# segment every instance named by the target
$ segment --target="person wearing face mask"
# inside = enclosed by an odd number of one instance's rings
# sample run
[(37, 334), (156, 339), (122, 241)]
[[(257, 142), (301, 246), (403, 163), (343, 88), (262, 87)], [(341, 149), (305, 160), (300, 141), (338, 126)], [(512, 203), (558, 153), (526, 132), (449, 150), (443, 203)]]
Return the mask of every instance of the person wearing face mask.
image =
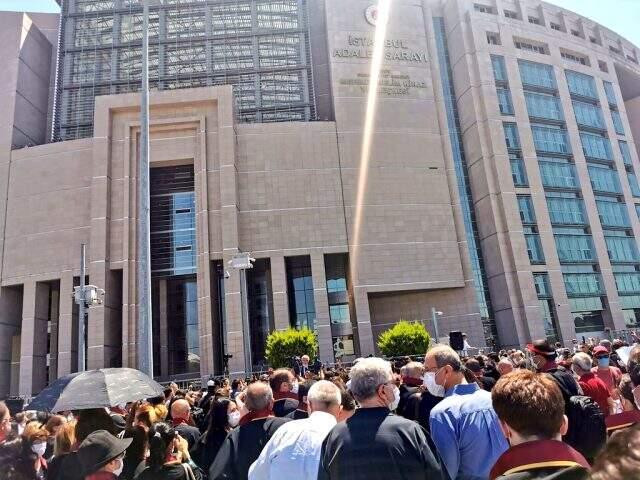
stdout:
[(586, 354), (580, 352), (575, 354), (572, 359), (572, 370), (579, 380), (578, 381), (583, 393), (597, 403), (605, 417), (614, 412), (614, 403), (606, 384), (591, 371), (592, 359)]
[(45, 456), (47, 448), (49, 433), (45, 428), (44, 425), (36, 421), (32, 421), (27, 423), (21, 436), (25, 439), (30, 446), (32, 451), (38, 456), (39, 466), (38, 471), (41, 478), (45, 478), (48, 469), (48, 465)]
[(438, 456), (434, 450), (426, 432), (416, 423), (391, 413), (399, 403), (399, 391), (394, 379), (390, 363), (382, 359), (373, 357), (360, 360), (351, 368), (349, 390), (360, 406), (353, 415), (345, 421), (334, 426), (323, 443), (317, 480), (335, 480), (339, 479), (360, 480), (385, 480), (399, 478), (406, 480), (435, 480), (447, 478)]
[(451, 479), (456, 480), (466, 480), (486, 478), (492, 465), (503, 452), (507, 450), (508, 446), (496, 414), (492, 406), (490, 393), (481, 389), (477, 383), (467, 383), (460, 358), (456, 352), (448, 346), (438, 345), (428, 351), (424, 360), (425, 372), (425, 383), (431, 394), (445, 398), (433, 408), (430, 415), (430, 425), (431, 435)]
[(606, 420), (607, 431), (610, 433), (614, 431), (628, 428), (636, 425), (640, 425), (640, 346), (636, 346), (631, 350), (627, 364), (627, 369), (631, 384), (631, 392), (634, 402), (635, 409), (630, 410), (607, 417)]
[(236, 403), (226, 398), (218, 398), (212, 404), (210, 410), (208, 428), (195, 445), (190, 451), (190, 453), (194, 461), (203, 471), (207, 472), (215, 459), (221, 447), (229, 432), (238, 426), (240, 419), (240, 412), (237, 407)]
[(8, 408), (4, 402), (0, 401), (0, 445), (4, 443), (9, 435), (11, 431), (11, 417), (10, 412)]
[(87, 436), (78, 449), (78, 459), (81, 467), (84, 480), (112, 480), (117, 479), (124, 467), (123, 459), (125, 451), (131, 443), (133, 439), (120, 439), (114, 436), (106, 430), (98, 430)]
[(285, 417), (290, 413), (294, 411), (298, 408), (298, 382), (292, 372), (287, 369), (279, 369), (274, 371), (270, 378), (269, 382), (273, 393), (274, 404), (273, 409), (273, 414), (277, 417)]
[(524, 370), (520, 370), (507, 375), (498, 381), (491, 394), (493, 407), (498, 416), (501, 427), (511, 447), (499, 457), (491, 469), (489, 476), (490, 480), (528, 480), (532, 479), (575, 480), (587, 479), (590, 464), (580, 453), (562, 441), (562, 436), (568, 431), (568, 420), (564, 412), (564, 401), (560, 390), (556, 383), (547, 376)]
[[(620, 406), (619, 392), (618, 389), (622, 374), (619, 368), (610, 365), (610, 354), (606, 346), (598, 345), (593, 350), (593, 355), (598, 365), (592, 368), (592, 372), (605, 383), (613, 400)], [(619, 413), (622, 409), (621, 407), (614, 413)]]

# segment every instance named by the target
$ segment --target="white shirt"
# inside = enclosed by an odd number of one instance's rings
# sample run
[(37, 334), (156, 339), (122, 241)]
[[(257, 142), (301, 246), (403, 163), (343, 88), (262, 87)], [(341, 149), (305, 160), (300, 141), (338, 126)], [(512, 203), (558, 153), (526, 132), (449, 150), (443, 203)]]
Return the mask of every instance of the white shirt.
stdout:
[(278, 429), (265, 446), (257, 460), (250, 466), (248, 480), (264, 480), (268, 479), (279, 480), (289, 479), (302, 480), (317, 480), (322, 444), (327, 435), (337, 422), (333, 415), (323, 412), (313, 412), (308, 419), (297, 420), (286, 423)]

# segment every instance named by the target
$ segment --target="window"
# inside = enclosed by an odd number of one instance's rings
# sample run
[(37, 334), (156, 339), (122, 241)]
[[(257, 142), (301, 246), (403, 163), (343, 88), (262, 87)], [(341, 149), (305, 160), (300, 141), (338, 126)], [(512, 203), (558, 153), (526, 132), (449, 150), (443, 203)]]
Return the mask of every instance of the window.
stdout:
[(612, 263), (633, 263), (640, 262), (640, 257), (638, 253), (637, 243), (635, 237), (621, 236), (609, 236), (605, 230), (605, 240), (609, 257)]
[(596, 128), (604, 130), (606, 126), (603, 118), (602, 111), (600, 107), (591, 103), (581, 102), (576, 100), (572, 100), (576, 121), (578, 125), (592, 128)]
[(621, 187), (617, 171), (609, 168), (603, 165), (588, 164), (588, 170), (592, 187), (595, 193), (596, 192), (618, 194), (622, 193)]
[(640, 272), (631, 272), (627, 273), (615, 273), (614, 275), (618, 292), (621, 295), (629, 295), (640, 294)]
[(631, 153), (628, 145), (626, 141), (619, 140), (619, 146), (623, 160), (624, 164), (630, 166), (633, 164), (632, 161)]
[(596, 44), (600, 44), (599, 40), (596, 37), (590, 36), (589, 39), (591, 43)]
[(539, 299), (544, 298), (551, 298), (552, 294), (549, 279), (548, 274), (544, 273), (533, 273), (534, 283), (537, 295)]
[(513, 115), (514, 113), (512, 101), (509, 89), (502, 88), (498, 88), (497, 91), (498, 101), (499, 107), (501, 114), (506, 115)]
[(633, 197), (639, 198), (640, 196), (640, 186), (638, 182), (638, 180), (634, 172), (627, 172), (627, 176), (630, 187), (631, 192)]
[(520, 60), (519, 63), (520, 74), (523, 85), (528, 86), (541, 87), (551, 89), (557, 89), (553, 68), (552, 66), (538, 63)]
[(491, 55), (491, 60), (493, 68), (494, 77), (497, 82), (507, 82), (508, 78), (505, 64), (504, 57), (495, 55)]
[(561, 263), (595, 262), (595, 259), (592, 239), (591, 235), (561, 234), (553, 232), (559, 259)]
[(474, 4), (474, 7), (475, 11), (482, 13), (491, 14), (495, 14), (494, 9), (490, 6), (479, 4)]
[(515, 47), (518, 49), (535, 53), (546, 55), (548, 54), (548, 49), (546, 45), (542, 44), (536, 44), (526, 41), (514, 40)]
[(561, 57), (566, 60), (583, 65), (589, 65), (589, 61), (588, 61), (587, 57), (582, 56), (577, 54), (571, 53), (561, 50)]
[(591, 296), (603, 294), (603, 289), (601, 283), (600, 275), (596, 273), (563, 273), (566, 292), (569, 297)]
[(330, 320), (332, 324), (350, 323), (350, 313), (348, 304), (338, 304), (336, 305), (330, 305), (329, 310), (330, 316)]
[(543, 186), (553, 188), (560, 188), (575, 189), (579, 187), (579, 186), (574, 165), (567, 162), (564, 163), (551, 161), (545, 161), (541, 159), (538, 162), (541, 174)]
[(527, 195), (518, 195), (517, 198), (519, 208), (520, 216), (523, 225), (531, 225), (536, 223), (536, 218), (531, 196)]
[(515, 19), (519, 19), (517, 12), (512, 11), (508, 10), (504, 10), (504, 15), (506, 18)]
[(570, 93), (572, 94), (597, 100), (598, 99), (598, 95), (593, 77), (575, 71), (567, 70), (566, 75)]
[(325, 260), (326, 284), (328, 297), (330, 321), (332, 325), (351, 325), (351, 319), (348, 289), (348, 254), (325, 254)]
[(528, 19), (529, 23), (537, 25), (541, 25), (541, 20), (537, 17), (529, 16)]
[(528, 186), (528, 181), (524, 164), (523, 160), (518, 156), (510, 155), (510, 164), (513, 182), (515, 187), (524, 187)]
[(599, 60), (598, 59), (598, 64), (600, 71), (607, 73), (609, 71), (607, 63), (603, 61)]
[(551, 22), (550, 25), (551, 29), (558, 31), (562, 31), (561, 25), (560, 25), (556, 23)]
[(539, 234), (535, 233), (525, 233), (525, 240), (527, 248), (529, 259), (531, 264), (544, 264), (545, 260)]
[(572, 35), (578, 37), (582, 37), (581, 33), (577, 30), (573, 30), (572, 28), (571, 33)]
[(540, 153), (563, 154), (570, 154), (571, 150), (566, 131), (559, 128), (555, 128), (548, 126), (533, 124), (531, 125), (536, 151)]
[(572, 198), (558, 197), (547, 194), (547, 204), (551, 221), (552, 224), (565, 225), (585, 225), (587, 222), (582, 199), (574, 197)]
[(316, 315), (313, 283), (311, 267), (311, 260), (309, 256), (298, 256), (294, 257), (286, 257), (285, 260), (287, 279), (289, 311), (291, 326), (297, 329), (306, 328), (311, 330), (315, 330), (315, 321)]
[(520, 144), (517, 126), (515, 123), (503, 123), (503, 125), (507, 147), (509, 149), (520, 149)]
[(609, 161), (613, 159), (611, 147), (609, 139), (605, 136), (586, 132), (580, 132), (583, 150), (585, 157), (600, 160), (607, 160)]
[(604, 81), (603, 83), (608, 103), (612, 106), (616, 106), (617, 104), (616, 96), (614, 88), (612, 83), (607, 81)]
[(563, 120), (563, 114), (559, 99), (555, 96), (550, 94), (540, 93), (525, 91), (524, 93), (528, 111), (530, 117), (551, 120), (555, 120), (559, 121)]
[(621, 116), (619, 111), (616, 110), (612, 110), (611, 113), (614, 126), (616, 133), (620, 135), (624, 135), (625, 132)]
[(609, 48), (610, 51), (619, 55), (623, 54), (622, 53), (620, 49), (616, 47), (610, 45)]
[[(604, 331), (604, 323), (602, 313), (601, 311), (591, 311), (573, 312), (575, 329), (577, 334), (583, 333), (600, 332)], [(583, 299), (575, 299), (579, 301)]]
[(620, 228), (630, 228), (630, 222), (626, 204), (615, 201), (601, 199), (596, 201), (597, 208), (599, 213), (600, 221), (603, 227)]
[(495, 45), (501, 45), (500, 35), (498, 33), (492, 32), (486, 32), (487, 40), (488, 44)]

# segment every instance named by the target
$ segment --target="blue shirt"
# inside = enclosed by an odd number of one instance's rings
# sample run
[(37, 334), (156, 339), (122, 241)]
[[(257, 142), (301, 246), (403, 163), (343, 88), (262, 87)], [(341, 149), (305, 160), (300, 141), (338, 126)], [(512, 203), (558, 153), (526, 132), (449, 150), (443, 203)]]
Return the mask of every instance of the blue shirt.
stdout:
[(444, 399), (432, 409), (430, 416), (431, 435), (444, 464), (452, 480), (486, 480), (489, 476), (490, 470), (497, 460), (508, 448), (508, 444), (501, 429), (498, 418), (492, 406), (491, 393), (480, 389), (476, 383), (457, 385), (446, 391)]

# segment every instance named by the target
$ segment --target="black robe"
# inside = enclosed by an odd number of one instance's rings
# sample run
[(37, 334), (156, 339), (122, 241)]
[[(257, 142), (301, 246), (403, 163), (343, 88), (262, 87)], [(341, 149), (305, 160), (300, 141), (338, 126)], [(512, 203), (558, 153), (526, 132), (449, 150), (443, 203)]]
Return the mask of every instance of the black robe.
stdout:
[(251, 465), (259, 456), (267, 442), (279, 427), (290, 420), (285, 418), (270, 417), (255, 420), (233, 430), (225, 440), (209, 470), (209, 480), (223, 479), (244, 480), (248, 478), (248, 471)]
[(274, 401), (273, 414), (277, 417), (284, 417), (298, 408), (299, 402), (291, 398), (284, 398)]
[(308, 412), (296, 409), (285, 416), (284, 418), (288, 418), (294, 420), (307, 419), (309, 416)]
[(385, 407), (380, 408), (363, 408), (356, 410), (355, 414), (345, 422), (337, 424), (323, 442), (318, 476), (318, 480), (387, 480), (391, 479), (404, 480), (447, 480), (446, 470), (442, 466), (438, 455), (427, 433), (416, 423), (393, 414)]

